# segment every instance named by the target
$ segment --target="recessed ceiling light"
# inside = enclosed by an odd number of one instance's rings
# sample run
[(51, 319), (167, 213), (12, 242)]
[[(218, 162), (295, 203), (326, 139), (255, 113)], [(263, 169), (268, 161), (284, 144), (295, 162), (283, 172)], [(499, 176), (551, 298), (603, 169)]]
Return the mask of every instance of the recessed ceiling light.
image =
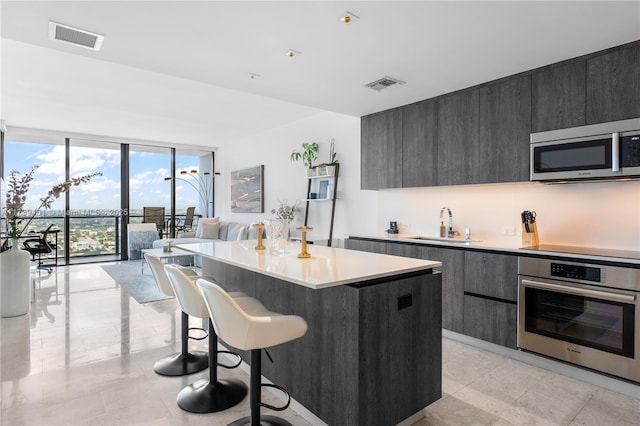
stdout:
[(341, 18), (340, 16), (340, 21), (346, 24), (347, 24), (359, 19), (359, 16), (355, 15), (353, 12), (347, 11)]
[(292, 58), (296, 56), (301, 54), (302, 52), (291, 49), (290, 49), (284, 54), (287, 56)]
[(250, 79), (255, 79), (261, 76), (258, 74), (253, 73), (249, 73), (249, 75), (248, 75)]

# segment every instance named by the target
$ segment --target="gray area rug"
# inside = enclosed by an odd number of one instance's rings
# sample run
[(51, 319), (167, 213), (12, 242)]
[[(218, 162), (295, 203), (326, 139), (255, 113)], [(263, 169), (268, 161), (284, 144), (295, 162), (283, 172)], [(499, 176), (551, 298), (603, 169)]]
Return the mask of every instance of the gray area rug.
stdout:
[(161, 293), (157, 288), (155, 281), (148, 268), (145, 268), (145, 273), (141, 273), (141, 265), (139, 261), (110, 265), (105, 265), (101, 266), (104, 271), (115, 280), (117, 284), (140, 304), (169, 299), (172, 298)]

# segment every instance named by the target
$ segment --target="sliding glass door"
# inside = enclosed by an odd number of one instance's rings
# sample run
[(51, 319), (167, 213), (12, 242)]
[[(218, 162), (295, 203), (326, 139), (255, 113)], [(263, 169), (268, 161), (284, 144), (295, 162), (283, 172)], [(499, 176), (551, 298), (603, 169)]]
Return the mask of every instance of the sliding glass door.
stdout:
[(69, 244), (68, 257), (74, 263), (80, 261), (119, 260), (121, 252), (120, 234), (123, 218), (123, 213), (120, 207), (120, 167), (120, 144), (84, 139), (70, 139), (68, 163), (69, 177), (73, 178), (99, 171), (102, 175), (85, 184), (72, 188), (69, 192), (69, 229), (68, 238)]

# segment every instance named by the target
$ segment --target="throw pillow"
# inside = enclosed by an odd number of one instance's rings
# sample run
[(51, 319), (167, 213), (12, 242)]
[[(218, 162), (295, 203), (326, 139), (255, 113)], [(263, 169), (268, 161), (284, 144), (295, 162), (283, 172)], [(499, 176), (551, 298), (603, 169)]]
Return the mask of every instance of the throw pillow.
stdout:
[(198, 225), (196, 231), (195, 237), (198, 238), (205, 238), (201, 235), (203, 234), (203, 230), (202, 225), (205, 223), (215, 223), (219, 222), (220, 217), (216, 217), (212, 218), (200, 218), (198, 221)]
[(228, 241), (238, 240), (242, 240), (245, 239), (244, 232), (245, 228), (244, 225), (237, 223), (233, 223), (233, 222), (229, 224), (226, 239)]
[(219, 223), (217, 222), (206, 222), (202, 224), (202, 237), (200, 238), (209, 239), (216, 239), (218, 238), (219, 228)]
[[(250, 240), (255, 240), (258, 238), (258, 234), (257, 229), (256, 227), (250, 226), (247, 233), (247, 239)], [(263, 227), (262, 233), (263, 238), (266, 238), (266, 235)]]
[(237, 238), (238, 241), (247, 239), (246, 238), (247, 231), (247, 227), (245, 226), (244, 225), (238, 233)]

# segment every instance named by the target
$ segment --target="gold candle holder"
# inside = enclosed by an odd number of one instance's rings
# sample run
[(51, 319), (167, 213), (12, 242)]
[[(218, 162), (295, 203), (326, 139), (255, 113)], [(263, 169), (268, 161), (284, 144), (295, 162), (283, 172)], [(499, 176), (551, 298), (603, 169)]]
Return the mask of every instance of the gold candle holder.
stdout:
[(266, 247), (263, 244), (263, 229), (265, 225), (262, 223), (254, 223), (253, 226), (257, 228), (257, 237), (258, 241), (256, 246), (255, 249), (257, 251), (265, 250)]
[(306, 235), (307, 231), (314, 229), (311, 227), (305, 226), (297, 227), (297, 229), (301, 231), (301, 241), (302, 245), (301, 252), (296, 256), (299, 258), (309, 258), (311, 257), (310, 253), (307, 252), (307, 244)]

